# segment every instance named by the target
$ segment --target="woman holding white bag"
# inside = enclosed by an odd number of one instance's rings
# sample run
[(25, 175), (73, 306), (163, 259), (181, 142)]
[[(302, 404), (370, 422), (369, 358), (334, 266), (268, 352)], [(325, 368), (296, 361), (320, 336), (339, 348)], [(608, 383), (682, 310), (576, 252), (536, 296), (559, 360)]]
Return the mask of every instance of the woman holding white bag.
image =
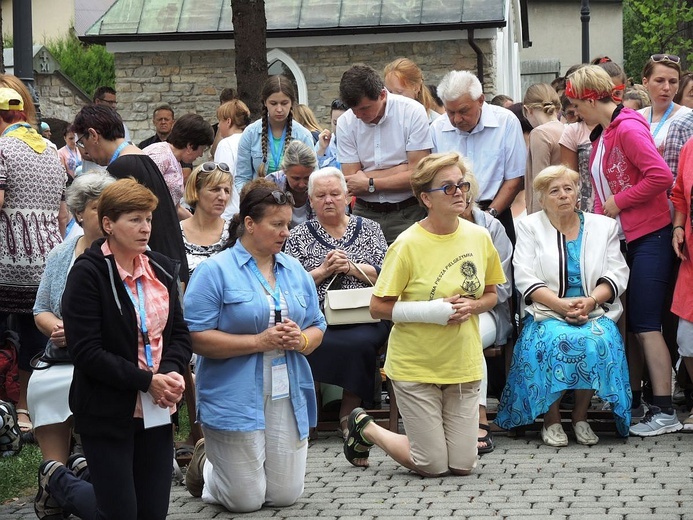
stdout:
[[(294, 227), (286, 243), (285, 252), (296, 258), (311, 275), (316, 283), (321, 308), (324, 308), (327, 289), (353, 289), (373, 286), (378, 277), (387, 247), (386, 240), (378, 223), (368, 219), (346, 214), (347, 190), (343, 174), (335, 167), (327, 167), (312, 173), (308, 181), (308, 195), (316, 218)], [(328, 325), (320, 348), (307, 356), (315, 381), (336, 385), (344, 389), (340, 411), (340, 428), (345, 436), (348, 414), (363, 402), (370, 402), (374, 398), (376, 361), (377, 352), (386, 342), (390, 328), (388, 322), (343, 325)]]

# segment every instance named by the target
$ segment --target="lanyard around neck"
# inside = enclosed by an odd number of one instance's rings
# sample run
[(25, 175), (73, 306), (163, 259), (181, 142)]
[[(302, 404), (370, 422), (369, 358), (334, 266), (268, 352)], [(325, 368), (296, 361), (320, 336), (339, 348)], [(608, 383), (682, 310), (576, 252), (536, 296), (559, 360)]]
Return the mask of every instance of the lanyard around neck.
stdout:
[[(664, 124), (673, 110), (674, 106), (674, 102), (671, 102), (652, 134), (654, 140), (657, 135)], [(651, 127), (652, 121), (653, 117), (654, 107), (652, 107), (650, 112), (649, 119), (649, 123)]]
[(279, 283), (276, 274), (276, 263), (275, 266), (275, 288), (273, 289), (260, 271), (254, 258), (251, 258), (249, 262), (250, 268), (267, 293), (271, 296), (274, 302), (275, 318), (274, 320), (275, 324), (282, 322), (281, 309), (281, 295)]
[(111, 158), (109, 162), (109, 165), (113, 163), (120, 155), (123, 149), (131, 143), (127, 141), (123, 141), (118, 147), (115, 151)]
[(123, 281), (124, 286), (140, 318), (140, 330), (142, 334), (143, 341), (147, 365), (150, 369), (154, 367), (148, 330), (146, 324), (146, 316), (144, 292), (142, 286), (141, 278), (138, 278), (136, 282), (138, 297), (138, 301), (136, 301), (134, 295), (128, 285)]
[(3, 136), (21, 127), (23, 127), (31, 129), (33, 127), (27, 123), (16, 123), (7, 127), (2, 133)]

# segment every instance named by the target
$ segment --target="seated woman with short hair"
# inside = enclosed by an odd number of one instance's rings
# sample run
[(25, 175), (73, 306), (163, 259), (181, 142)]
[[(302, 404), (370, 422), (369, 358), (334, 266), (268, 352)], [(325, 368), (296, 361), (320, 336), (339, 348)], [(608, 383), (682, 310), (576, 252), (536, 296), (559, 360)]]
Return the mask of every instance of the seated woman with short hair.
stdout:
[[(320, 303), (323, 308), (327, 289), (336, 274), (338, 278), (331, 287), (348, 289), (371, 286), (377, 279), (387, 246), (382, 230), (376, 222), (365, 218), (346, 215), (347, 193), (346, 183), (342, 173), (334, 167), (327, 167), (312, 174), (308, 181), (308, 193), (316, 218), (300, 225), (293, 229), (286, 243), (285, 252), (297, 259), (312, 276), (317, 287)], [(346, 432), (348, 414), (363, 402), (372, 402), (375, 389), (376, 354), (387, 340), (390, 322), (381, 322), (327, 327), (321, 348), (307, 356), (315, 381), (341, 386), (344, 390), (339, 414), (342, 433)]]
[(619, 435), (627, 436), (630, 423), (631, 392), (623, 342), (616, 323), (622, 312), (619, 296), (625, 289), (628, 281), (629, 269), (621, 253), (616, 221), (603, 216), (576, 211), (579, 173), (562, 166), (552, 166), (543, 170), (534, 180), (534, 189), (544, 210), (517, 221), (517, 242), (513, 261), (516, 286), (521, 295), (520, 316), (524, 315), (522, 332), (514, 348), (512, 363), (495, 422), (500, 428), (509, 429), (531, 423), (544, 413), (543, 442), (550, 446), (559, 447), (568, 445), (568, 438), (561, 425), (559, 402), (565, 390), (575, 390), (575, 406), (572, 413), (573, 427), (578, 443), (591, 446), (599, 441), (586, 420), (593, 393), (611, 404)]

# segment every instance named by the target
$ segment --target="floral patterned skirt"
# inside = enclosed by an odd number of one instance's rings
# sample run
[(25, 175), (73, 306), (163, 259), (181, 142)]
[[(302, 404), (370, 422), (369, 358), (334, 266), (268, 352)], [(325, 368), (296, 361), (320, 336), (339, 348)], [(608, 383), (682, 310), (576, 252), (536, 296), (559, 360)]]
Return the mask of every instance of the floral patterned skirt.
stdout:
[(617, 430), (620, 435), (627, 437), (630, 423), (631, 391), (628, 368), (622, 337), (615, 323), (604, 316), (580, 326), (572, 325), (558, 319), (548, 319), (537, 323), (530, 314), (524, 320), (522, 332), (514, 348), (512, 363), (505, 387), (502, 394), (495, 423), (505, 430), (532, 423), (538, 416), (546, 413), (551, 405), (561, 396), (561, 392), (571, 389), (593, 389), (600, 398), (609, 403), (614, 414)]

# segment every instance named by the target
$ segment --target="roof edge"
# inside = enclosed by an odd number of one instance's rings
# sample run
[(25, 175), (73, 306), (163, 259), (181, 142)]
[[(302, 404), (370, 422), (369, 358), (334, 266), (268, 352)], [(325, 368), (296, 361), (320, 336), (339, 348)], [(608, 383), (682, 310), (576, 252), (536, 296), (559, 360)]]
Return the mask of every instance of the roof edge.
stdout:
[[(376, 26), (357, 26), (335, 28), (331, 27), (322, 28), (267, 30), (267, 38), (290, 38), (323, 36), (395, 33), (428, 32), (451, 30), (484, 29), (505, 27), (507, 24), (506, 20), (491, 20), (480, 22), (463, 22), (439, 24)], [(215, 31), (213, 32), (189, 32), (183, 33), (177, 32), (163, 33), (129, 34), (87, 35), (80, 36), (78, 40), (90, 44), (104, 44), (114, 42), (136, 42), (196, 40), (234, 40), (234, 31)]]

